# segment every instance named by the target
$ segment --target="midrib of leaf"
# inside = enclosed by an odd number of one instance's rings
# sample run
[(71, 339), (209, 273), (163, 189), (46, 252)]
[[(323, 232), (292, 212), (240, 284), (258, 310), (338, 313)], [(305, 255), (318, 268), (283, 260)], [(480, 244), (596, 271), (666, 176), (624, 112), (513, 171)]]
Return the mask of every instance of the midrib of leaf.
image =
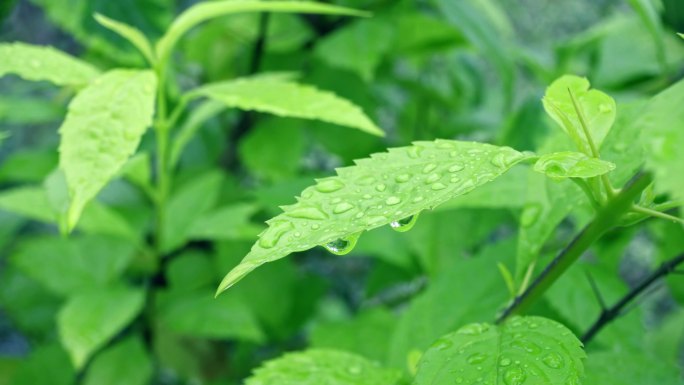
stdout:
[(385, 153), (375, 154), (369, 158), (356, 161), (354, 166), (337, 169), (338, 176), (317, 180), (318, 184), (305, 189), (295, 205), (283, 206), (284, 213), (266, 222), (270, 225), (239, 265), (228, 274), (219, 288), (219, 292), (225, 290), (261, 264), (284, 257), (292, 252), (304, 250), (394, 222), (417, 214), (424, 210), (432, 208), (456, 196), (467, 193), (501, 175), (514, 165), (532, 156), (524, 154), (507, 147), (499, 147), (481, 143), (438, 140), (434, 142), (416, 142), (412, 147), (394, 148)]

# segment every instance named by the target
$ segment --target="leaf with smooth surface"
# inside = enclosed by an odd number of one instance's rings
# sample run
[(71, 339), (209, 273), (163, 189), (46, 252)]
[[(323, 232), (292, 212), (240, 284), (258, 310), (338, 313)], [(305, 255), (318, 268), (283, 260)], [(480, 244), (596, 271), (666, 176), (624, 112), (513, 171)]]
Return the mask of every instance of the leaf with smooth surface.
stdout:
[(566, 151), (548, 154), (543, 155), (535, 164), (534, 170), (543, 174), (553, 179), (578, 178), (589, 178), (605, 174), (615, 169), (615, 164), (607, 161), (596, 158), (591, 158), (583, 153)]
[(191, 7), (176, 18), (165, 34), (158, 42), (156, 46), (157, 57), (163, 61), (167, 59), (178, 40), (192, 28), (203, 22), (219, 17), (237, 13), (254, 12), (297, 13), (320, 14), (355, 16), (368, 16), (366, 12), (320, 3), (296, 1), (270, 1), (248, 0), (232, 0), (228, 1), (202, 2)]
[(153, 71), (121, 70), (112, 70), (99, 77), (77, 95), (70, 104), (66, 119), (60, 128), (61, 139), (60, 148), (60, 167), (64, 172), (69, 190), (70, 202), (67, 217), (67, 229), (72, 229), (76, 224), (85, 206), (118, 172), (137, 148), (141, 138), (152, 121), (154, 110), (155, 92), (157, 81)]
[(383, 368), (375, 363), (357, 355), (335, 350), (312, 349), (301, 352), (289, 353), (279, 358), (267, 362), (262, 366), (254, 371), (253, 375), (245, 381), (245, 385), (319, 385), (323, 384), (330, 385), (396, 385), (401, 378), (400, 372)]
[(123, 383), (127, 385), (145, 385), (149, 383), (153, 373), (153, 366), (144, 344), (139, 338), (129, 337), (124, 340), (103, 351), (95, 357), (92, 363), (87, 370), (84, 380), (84, 385), (119, 385)]
[(488, 383), (492, 385), (545, 385), (578, 384), (584, 372), (582, 361), (585, 357), (580, 341), (564, 326), (554, 321), (539, 317), (514, 317), (502, 325), (497, 326), (486, 324), (471, 324), (464, 326), (457, 331), (439, 338), (422, 356), (414, 382), (415, 385), (451, 385), (455, 383)]
[(625, 351), (606, 352), (597, 352), (589, 354), (586, 367), (586, 379), (584, 383), (590, 385), (654, 384), (663, 385), (681, 385), (681, 374), (676, 365), (669, 364), (642, 351), (633, 352)]
[(293, 252), (306, 250), (315, 246), (354, 237), (364, 231), (403, 220), (440, 204), (456, 196), (465, 194), (482, 185), (495, 179), (528, 156), (508, 147), (500, 147), (482, 143), (438, 140), (433, 142), (416, 142), (413, 146), (391, 149), (386, 153), (374, 154), (369, 158), (356, 161), (355, 166), (337, 169), (338, 176), (318, 180), (317, 185), (304, 189), (297, 204), (283, 207), (284, 213), (268, 221), (269, 228), (262, 233), (259, 240), (242, 262), (225, 277), (218, 290), (223, 291), (262, 264), (282, 258)]
[(98, 70), (87, 63), (51, 47), (38, 46), (21, 43), (0, 44), (0, 77), (9, 74), (15, 74), (27, 80), (38, 81), (49, 81), (57, 85), (80, 87), (92, 82), (99, 74)]
[(295, 83), (278, 77), (261, 75), (205, 85), (190, 92), (189, 97), (205, 97), (222, 102), (229, 107), (268, 113), (280, 116), (317, 120), (355, 128), (371, 134), (381, 136), (385, 134), (363, 112), (360, 108), (330, 92), (320, 90), (312, 86)]
[(103, 346), (128, 324), (129, 324), (142, 309), (144, 304), (145, 295), (144, 291), (128, 288), (115, 288), (111, 289), (99, 289), (79, 294), (70, 299), (59, 312), (57, 323), (61, 342), (69, 352), (72, 362), (77, 369), (81, 369), (94, 352)]
[(592, 153), (571, 96), (571, 92), (585, 119), (587, 127), (596, 146), (600, 148), (603, 141), (612, 127), (616, 114), (616, 103), (610, 96), (600, 91), (590, 88), (590, 82), (585, 78), (569, 75), (564, 75), (553, 82), (547, 89), (542, 101), (547, 114), (567, 133), (574, 142), (578, 150), (588, 154)]
[(253, 239), (263, 228), (251, 223), (250, 218), (258, 209), (257, 205), (245, 203), (237, 203), (231, 205), (225, 206), (209, 212), (196, 220), (192, 225), (189, 231), (189, 238), (197, 240), (244, 240)]
[(154, 53), (149, 41), (141, 31), (131, 26), (119, 21), (112, 19), (100, 14), (95, 14), (94, 16), (96, 21), (103, 26), (118, 34), (127, 40), (137, 48), (145, 57), (149, 63), (154, 64), (155, 60)]

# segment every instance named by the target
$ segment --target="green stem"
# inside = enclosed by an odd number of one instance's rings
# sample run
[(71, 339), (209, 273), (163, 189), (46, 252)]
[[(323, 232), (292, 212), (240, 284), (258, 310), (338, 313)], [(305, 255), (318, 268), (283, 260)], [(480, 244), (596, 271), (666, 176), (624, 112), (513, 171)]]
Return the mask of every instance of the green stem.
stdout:
[(166, 211), (166, 203), (170, 186), (170, 177), (168, 165), (169, 129), (167, 118), (166, 96), (165, 89), (165, 67), (161, 64), (156, 70), (158, 78), (157, 112), (155, 120), (155, 128), (157, 152), (156, 172), (157, 176), (156, 193), (156, 209), (157, 213), (155, 235), (155, 248), (158, 258), (161, 259), (162, 255), (162, 243)]
[(648, 208), (643, 207), (636, 205), (632, 206), (632, 211), (650, 216), (667, 220), (684, 224), (684, 219), (679, 218), (660, 211), (655, 210)]
[(584, 193), (588, 198), (591, 204), (595, 211), (600, 211), (601, 205), (594, 195), (593, 191), (587, 184), (583, 179), (577, 178), (570, 178), (573, 182), (581, 188)]
[(582, 230), (572, 241), (545, 269), (522, 294), (517, 297), (500, 316), (496, 322), (501, 323), (509, 317), (523, 311), (543, 295), (550, 286), (595, 242), (607, 231), (617, 225), (624, 214), (631, 210), (635, 199), (639, 197), (641, 193), (652, 181), (652, 176), (647, 173), (640, 173), (614, 198), (608, 201), (606, 205), (599, 211), (593, 221)]

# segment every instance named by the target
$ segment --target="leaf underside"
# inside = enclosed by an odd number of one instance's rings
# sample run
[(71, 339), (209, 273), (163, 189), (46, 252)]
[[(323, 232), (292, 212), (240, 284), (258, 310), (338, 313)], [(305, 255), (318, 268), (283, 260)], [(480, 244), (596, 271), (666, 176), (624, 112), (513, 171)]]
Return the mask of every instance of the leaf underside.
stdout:
[(387, 153), (374, 154), (369, 158), (356, 161), (354, 166), (337, 169), (338, 176), (317, 180), (317, 184), (304, 190), (296, 204), (283, 207), (283, 213), (267, 221), (269, 228), (264, 231), (247, 256), (224, 279), (219, 288), (218, 293), (231, 286), (260, 265), (282, 258), (293, 252), (305, 250), (411, 217), (426, 209), (430, 209), (456, 196), (463, 195), (503, 174), (514, 165), (530, 156), (507, 147), (499, 147), (483, 143), (439, 140), (432, 142), (415, 142), (413, 146), (390, 149)]
[(476, 324), (466, 325), (457, 331), (439, 338), (424, 354), (419, 364), (414, 384), (419, 385), (473, 384), (477, 383), (495, 385), (577, 385), (584, 372), (582, 361), (585, 357), (580, 341), (564, 326), (554, 321), (539, 317), (514, 317), (502, 325)]

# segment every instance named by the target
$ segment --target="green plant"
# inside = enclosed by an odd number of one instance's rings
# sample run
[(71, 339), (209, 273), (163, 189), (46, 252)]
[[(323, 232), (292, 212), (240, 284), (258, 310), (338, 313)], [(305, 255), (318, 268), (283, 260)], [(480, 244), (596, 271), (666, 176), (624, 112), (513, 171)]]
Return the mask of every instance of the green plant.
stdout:
[[(235, 0), (199, 2), (173, 18), (174, 1), (152, 0), (110, 2), (33, 0), (49, 20), (82, 44), (79, 56), (25, 43), (0, 43), (0, 76), (16, 75), (35, 84), (7, 76), (8, 92), (0, 96), (2, 150), (11, 152), (0, 166), (0, 338), (7, 328), (32, 346), (24, 358), (5, 357), (0, 342), (0, 384), (238, 384), (533, 384), (680, 383), (684, 338), (680, 268), (684, 261), (682, 152), (684, 83), (673, 78), (684, 62), (684, 45), (662, 20), (663, 10), (646, 1), (629, 1), (633, 13), (618, 12), (593, 27), (560, 39), (555, 51), (521, 44), (507, 16), (506, 0), (413, 2), (333, 1), (334, 5), (304, 2)], [(14, 151), (19, 135), (37, 125), (62, 120), (57, 153), (49, 146)], [(633, 49), (630, 62), (615, 57), (625, 45)], [(300, 191), (293, 205), (275, 207)], [(372, 9), (371, 15), (345, 6)], [(363, 110), (385, 127), (386, 135)]]

